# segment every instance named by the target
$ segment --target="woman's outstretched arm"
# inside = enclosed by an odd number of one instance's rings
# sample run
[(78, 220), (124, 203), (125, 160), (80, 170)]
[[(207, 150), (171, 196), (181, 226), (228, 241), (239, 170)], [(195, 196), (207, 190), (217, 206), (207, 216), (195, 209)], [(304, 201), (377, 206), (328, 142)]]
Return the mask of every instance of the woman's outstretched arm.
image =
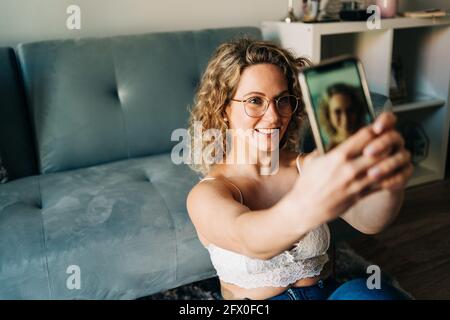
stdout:
[(375, 193), (373, 193), (361, 200), (346, 212), (342, 217), (342, 218), (360, 232), (367, 234), (376, 234), (382, 231), (394, 221), (398, 215), (404, 199), (404, 190), (394, 191), (382, 190)]
[(368, 234), (373, 234), (378, 233), (384, 229), (395, 220), (399, 213), (404, 197), (404, 190), (408, 181), (411, 176), (413, 171), (413, 167), (410, 161), (410, 154), (404, 147), (404, 141), (400, 134), (393, 129), (397, 118), (391, 113), (384, 113), (379, 118), (377, 122), (378, 127), (374, 127), (374, 131), (378, 134), (378, 138), (374, 140), (367, 146), (363, 152), (367, 156), (380, 157), (381, 159), (379, 163), (368, 171), (367, 174), (375, 179), (374, 189), (376, 190), (359, 201), (344, 214), (342, 218), (359, 231)]

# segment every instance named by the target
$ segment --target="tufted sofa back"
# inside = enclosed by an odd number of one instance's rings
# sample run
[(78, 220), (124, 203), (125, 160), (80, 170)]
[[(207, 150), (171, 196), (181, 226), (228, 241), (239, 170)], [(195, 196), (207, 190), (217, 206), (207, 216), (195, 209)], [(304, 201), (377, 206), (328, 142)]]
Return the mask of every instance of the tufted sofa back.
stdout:
[(196, 87), (210, 55), (219, 44), (230, 39), (245, 35), (254, 38), (262, 38), (259, 28), (247, 27), (181, 32), (160, 33), (102, 38), (48, 41), (18, 45), (18, 55), (24, 81), (30, 115), (35, 135), (38, 164), (41, 173), (57, 172), (124, 159), (169, 152), (176, 142), (169, 141), (173, 129), (187, 127), (188, 108), (192, 103)]

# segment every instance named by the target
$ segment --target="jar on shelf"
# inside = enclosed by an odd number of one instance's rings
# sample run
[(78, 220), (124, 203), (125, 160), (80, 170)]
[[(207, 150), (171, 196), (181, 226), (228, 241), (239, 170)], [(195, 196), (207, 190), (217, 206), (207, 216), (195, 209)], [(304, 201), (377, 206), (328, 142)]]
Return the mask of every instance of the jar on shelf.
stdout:
[(380, 14), (382, 18), (393, 18), (397, 15), (398, 7), (398, 0), (376, 0), (375, 4), (379, 7), (380, 11)]
[(302, 5), (302, 11), (303, 15), (302, 16), (302, 20), (305, 22), (313, 22), (317, 20), (319, 13), (319, 9), (320, 1), (318, 0), (303, 0)]

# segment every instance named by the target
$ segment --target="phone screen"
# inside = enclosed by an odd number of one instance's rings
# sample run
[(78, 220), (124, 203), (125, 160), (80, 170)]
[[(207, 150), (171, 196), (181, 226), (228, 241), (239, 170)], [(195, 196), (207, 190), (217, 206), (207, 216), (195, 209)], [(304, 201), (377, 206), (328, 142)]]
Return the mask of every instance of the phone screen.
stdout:
[(366, 96), (361, 77), (356, 59), (351, 58), (333, 63), (311, 68), (303, 71), (309, 94), (310, 101), (324, 151), (327, 152), (342, 142), (362, 127), (367, 125), (374, 121), (373, 115), (367, 100), (371, 98)]

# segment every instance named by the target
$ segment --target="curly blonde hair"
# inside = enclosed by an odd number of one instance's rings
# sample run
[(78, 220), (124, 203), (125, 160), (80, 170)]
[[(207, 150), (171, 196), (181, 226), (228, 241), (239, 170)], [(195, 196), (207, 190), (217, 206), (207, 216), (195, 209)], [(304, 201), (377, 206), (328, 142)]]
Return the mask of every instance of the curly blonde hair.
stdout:
[[(226, 131), (228, 127), (225, 119), (226, 115), (225, 110), (237, 89), (240, 77), (244, 69), (250, 66), (264, 63), (276, 65), (281, 69), (287, 80), (289, 93), (300, 98), (299, 106), (289, 122), (285, 135), (280, 141), (281, 149), (292, 151), (297, 151), (299, 142), (299, 130), (305, 117), (305, 110), (297, 74), (302, 68), (312, 65), (310, 61), (303, 57), (297, 58), (289, 51), (278, 46), (271, 42), (241, 38), (220, 45), (211, 58), (203, 75), (194, 100), (194, 107), (190, 110), (189, 129), (190, 136), (194, 138), (194, 122), (201, 123), (202, 131), (210, 129), (219, 129), (222, 134), (222, 141), (217, 144), (225, 158), (228, 150), (224, 150), (226, 145)], [(215, 163), (209, 164), (202, 160), (201, 164), (191, 163), (190, 168), (206, 176)], [(202, 141), (202, 151), (207, 147), (209, 141)], [(212, 157), (216, 156), (212, 153)]]

